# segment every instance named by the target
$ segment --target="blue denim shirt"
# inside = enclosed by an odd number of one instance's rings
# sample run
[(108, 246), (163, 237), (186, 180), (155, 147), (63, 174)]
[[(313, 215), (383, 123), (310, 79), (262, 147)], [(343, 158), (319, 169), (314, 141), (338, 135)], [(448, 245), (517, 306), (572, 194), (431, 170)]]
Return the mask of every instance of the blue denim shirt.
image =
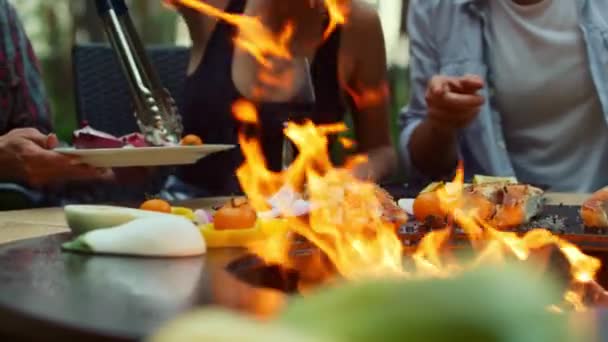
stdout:
[[(422, 183), (430, 180), (418, 171), (412, 163), (408, 147), (411, 136), (415, 129), (425, 118), (427, 114), (425, 94), (428, 81), (435, 75), (462, 76), (466, 74), (475, 74), (481, 76), (486, 82), (486, 87), (479, 92), (487, 99), (479, 115), (467, 128), (462, 129), (459, 135), (459, 154), (464, 163), (466, 175), (481, 174), (508, 176), (515, 175), (506, 147), (501, 124), (501, 114), (497, 111), (492, 94), (492, 72), (489, 68), (489, 52), (492, 48), (489, 38), (488, 17), (487, 5), (489, 0), (411, 0), (408, 21), (408, 29), (411, 42), (411, 57), (410, 64), (412, 91), (410, 103), (400, 115), (401, 132), (399, 144), (402, 159), (411, 183)], [(572, 0), (578, 1), (581, 21), (580, 28), (583, 33), (587, 48), (591, 73), (603, 110), (604, 116), (608, 122), (608, 0)]]

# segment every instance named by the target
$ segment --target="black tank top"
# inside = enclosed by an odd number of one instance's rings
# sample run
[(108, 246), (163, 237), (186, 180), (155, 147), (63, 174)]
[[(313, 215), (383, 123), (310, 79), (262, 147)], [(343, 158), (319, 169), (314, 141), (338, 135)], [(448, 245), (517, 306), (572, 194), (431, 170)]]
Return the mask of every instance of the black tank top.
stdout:
[[(207, 144), (238, 144), (239, 123), (234, 119), (231, 110), (232, 104), (242, 97), (234, 84), (232, 77), (232, 66), (234, 50), (233, 38), (237, 31), (233, 25), (219, 21), (208, 42), (205, 54), (195, 72), (186, 79), (184, 103), (181, 109), (185, 134), (197, 134)], [(317, 124), (341, 122), (347, 109), (338, 79), (338, 53), (340, 42), (340, 29), (337, 29), (317, 50), (310, 68), (316, 99), (315, 103), (305, 115)], [(196, 165), (180, 167), (178, 174), (181, 179), (213, 196), (234, 194), (242, 192), (234, 172), (244, 161), (241, 151), (238, 147), (232, 150), (211, 155), (201, 160)], [(276, 171), (281, 167), (282, 136), (283, 120), (294, 107), (288, 104), (258, 104), (259, 118), (262, 129), (260, 135), (263, 150), (269, 168)], [(244, 12), (246, 0), (230, 0), (226, 12), (240, 14)]]

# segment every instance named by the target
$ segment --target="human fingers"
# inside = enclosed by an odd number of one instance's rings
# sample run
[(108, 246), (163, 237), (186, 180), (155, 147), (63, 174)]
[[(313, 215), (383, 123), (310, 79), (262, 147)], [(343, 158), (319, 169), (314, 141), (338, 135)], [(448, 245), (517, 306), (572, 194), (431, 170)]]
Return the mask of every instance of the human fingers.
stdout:
[(446, 92), (443, 96), (427, 97), (427, 103), (429, 107), (435, 107), (453, 111), (463, 111), (482, 106), (486, 100), (483, 96), (475, 94), (462, 94), (450, 92)]
[(55, 134), (52, 133), (47, 136), (46, 147), (48, 149), (53, 149), (59, 146), (59, 140)]
[(71, 157), (35, 146), (29, 146), (23, 155), (24, 164), (24, 170), (29, 181), (35, 185), (42, 185), (54, 183), (60, 183), (66, 180), (98, 179), (103, 177), (103, 171), (80, 162)]
[(461, 85), (463, 89), (470, 91), (478, 91), (482, 89), (485, 85), (484, 81), (480, 76), (476, 75), (470, 75), (470, 74), (462, 77), (460, 80)]
[(437, 75), (432, 77), (428, 84), (427, 89), (427, 94), (426, 92), (427, 99), (431, 99), (442, 96), (449, 90), (449, 78), (441, 75)]
[(46, 148), (48, 136), (44, 134), (34, 128), (19, 128), (21, 129), (16, 129), (10, 132), (11, 136), (20, 137), (27, 140), (32, 142), (41, 147)]
[(450, 91), (455, 93), (468, 94), (475, 94), (484, 87), (484, 81), (479, 76), (475, 75), (467, 75), (460, 77), (454, 77), (447, 79), (448, 86)]
[(430, 121), (441, 127), (448, 128), (456, 129), (463, 128), (467, 126), (474, 120), (478, 113), (477, 109), (470, 109), (472, 110), (458, 112), (440, 109), (436, 109), (429, 112), (428, 117)]

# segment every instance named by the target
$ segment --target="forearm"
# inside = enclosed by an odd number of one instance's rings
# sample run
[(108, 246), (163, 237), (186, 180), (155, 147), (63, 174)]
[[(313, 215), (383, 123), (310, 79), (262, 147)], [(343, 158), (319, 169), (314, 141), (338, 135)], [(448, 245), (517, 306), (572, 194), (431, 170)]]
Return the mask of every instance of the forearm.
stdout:
[(443, 128), (438, 126), (427, 120), (424, 120), (417, 126), (412, 135), (408, 146), (410, 157), (413, 164), (419, 171), (431, 177), (441, 177), (452, 172), (456, 166), (458, 161), (457, 144), (457, 135), (455, 130), (448, 128)]
[(18, 171), (18, 160), (15, 159), (14, 153), (12, 153), (5, 136), (0, 135), (0, 182), (13, 182), (22, 180), (22, 173)]

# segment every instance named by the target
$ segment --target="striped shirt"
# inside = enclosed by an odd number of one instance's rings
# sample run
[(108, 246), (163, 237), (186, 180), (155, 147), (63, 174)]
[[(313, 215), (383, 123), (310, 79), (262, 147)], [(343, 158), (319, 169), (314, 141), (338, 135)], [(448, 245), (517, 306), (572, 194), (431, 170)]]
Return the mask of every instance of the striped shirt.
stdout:
[(49, 106), (41, 77), (40, 67), (29, 40), (24, 30), (23, 26), (14, 9), (7, 0), (0, 0), (0, 136), (13, 129), (25, 127), (34, 127), (47, 134), (52, 130)]

